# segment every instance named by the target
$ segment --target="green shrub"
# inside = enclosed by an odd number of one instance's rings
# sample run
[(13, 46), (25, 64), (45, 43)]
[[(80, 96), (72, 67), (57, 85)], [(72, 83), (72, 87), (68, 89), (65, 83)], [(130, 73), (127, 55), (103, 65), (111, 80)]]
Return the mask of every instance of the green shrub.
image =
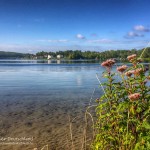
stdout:
[[(115, 63), (115, 60), (110, 59), (100, 64), (107, 69), (103, 73), (103, 77), (108, 80), (102, 84), (104, 90), (104, 94), (97, 100), (98, 104), (96, 108), (96, 115), (97, 113), (96, 123), (95, 127), (96, 133), (95, 139), (92, 145), (92, 150), (150, 150), (150, 88), (147, 83), (150, 79), (150, 75), (147, 68), (141, 63), (141, 59), (138, 59), (135, 54), (128, 56), (128, 60), (132, 63), (132, 66), (128, 67), (125, 65), (116, 68), (118, 73), (113, 73), (112, 67)], [(119, 77), (120, 81), (116, 77), (119, 73)]]

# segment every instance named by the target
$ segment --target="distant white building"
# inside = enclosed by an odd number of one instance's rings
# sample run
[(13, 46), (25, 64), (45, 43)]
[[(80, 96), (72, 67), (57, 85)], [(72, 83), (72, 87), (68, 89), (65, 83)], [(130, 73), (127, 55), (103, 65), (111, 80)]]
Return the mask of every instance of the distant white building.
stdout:
[(47, 58), (48, 59), (52, 59), (54, 57), (52, 55), (48, 55)]
[(63, 58), (63, 55), (57, 55), (57, 59), (59, 59)]

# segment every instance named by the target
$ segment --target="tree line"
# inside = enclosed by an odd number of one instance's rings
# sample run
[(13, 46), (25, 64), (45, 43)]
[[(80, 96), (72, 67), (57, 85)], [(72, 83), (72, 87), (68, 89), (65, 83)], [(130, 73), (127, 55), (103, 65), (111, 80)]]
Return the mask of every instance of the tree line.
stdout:
[(0, 51), (0, 59), (11, 59), (24, 58), (31, 58), (35, 55), (27, 53), (25, 54), (23, 53), (11, 52)]
[[(137, 49), (133, 49), (129, 50), (109, 50), (100, 52), (94, 51), (90, 51), (72, 50), (61, 51), (53, 52), (46, 52), (44, 51), (38, 52), (35, 54), (28, 54), (30, 53), (23, 54), (25, 53), (8, 52), (0, 51), (0, 59), (5, 58), (13, 58), (32, 59), (36, 59), (40, 58), (43, 59), (47, 59), (47, 56), (50, 55), (54, 58), (58, 57), (56, 56), (58, 55), (62, 55), (64, 59), (100, 59), (102, 60), (111, 58), (126, 59), (128, 55), (134, 54), (138, 54), (136, 55), (139, 56), (143, 53), (141, 52), (145, 49), (135, 50)], [(147, 47), (143, 54), (143, 58), (145, 58), (150, 59), (150, 47)]]
[[(133, 49), (131, 50), (112, 50), (100, 52), (92, 51), (88, 51), (74, 50), (76, 51), (70, 50), (63, 51), (51, 52), (45, 52), (43, 51), (36, 53), (36, 56), (44, 56), (42, 57), (49, 55), (53, 56), (55, 58), (58, 54), (63, 55), (64, 59), (106, 59), (113, 58), (126, 59), (128, 55), (135, 54), (137, 54), (137, 56), (140, 56), (142, 53), (144, 49), (139, 50)], [(146, 49), (143, 54), (143, 58), (150, 58), (150, 47), (146, 48)]]

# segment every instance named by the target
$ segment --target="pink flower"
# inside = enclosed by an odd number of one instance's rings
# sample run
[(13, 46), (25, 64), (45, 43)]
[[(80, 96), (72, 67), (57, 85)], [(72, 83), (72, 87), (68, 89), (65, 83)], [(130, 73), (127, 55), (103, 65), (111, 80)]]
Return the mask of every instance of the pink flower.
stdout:
[(125, 74), (126, 76), (131, 77), (132, 73), (133, 75), (133, 70), (129, 70), (131, 71), (127, 71)]
[(123, 66), (117, 67), (117, 71), (121, 72), (121, 73), (125, 71), (127, 68), (127, 66), (125, 65), (121, 65)]
[(143, 69), (142, 68), (138, 68), (134, 70), (133, 73), (133, 74), (137, 76), (141, 74), (143, 71)]
[(101, 64), (101, 66), (111, 68), (109, 67), (113, 67), (111, 66), (116, 63), (115, 62), (113, 59), (109, 59), (105, 61)]
[(134, 100), (138, 100), (141, 96), (140, 93), (133, 93), (135, 94), (131, 94), (127, 97), (131, 100), (134, 101)]
[(128, 55), (127, 59), (132, 62), (132, 59), (133, 61), (136, 57), (136, 54), (133, 54), (129, 56)]

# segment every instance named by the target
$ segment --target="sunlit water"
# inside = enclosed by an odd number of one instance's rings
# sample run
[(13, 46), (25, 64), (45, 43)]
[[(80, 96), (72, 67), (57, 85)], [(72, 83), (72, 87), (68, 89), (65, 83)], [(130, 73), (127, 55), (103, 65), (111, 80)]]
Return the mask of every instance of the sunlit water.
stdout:
[(89, 63), (61, 64), (50, 64), (46, 63), (28, 62), (9, 62), (1, 61), (0, 64), (0, 100), (20, 100), (18, 99), (43, 100), (47, 99), (53, 100), (57, 99), (64, 100), (68, 99), (73, 100), (77, 100), (82, 99), (89, 102), (93, 94), (93, 98), (99, 97), (102, 91), (99, 87), (99, 83), (96, 77), (96, 73), (100, 74), (105, 70), (98, 64), (93, 63)]

